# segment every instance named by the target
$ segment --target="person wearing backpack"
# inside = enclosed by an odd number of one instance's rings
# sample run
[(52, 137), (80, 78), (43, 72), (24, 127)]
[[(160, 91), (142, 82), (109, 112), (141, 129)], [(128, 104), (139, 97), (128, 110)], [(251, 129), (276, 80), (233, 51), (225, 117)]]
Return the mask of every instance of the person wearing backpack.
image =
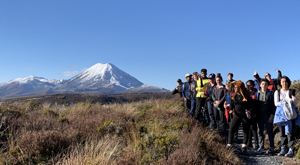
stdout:
[(269, 140), (269, 150), (266, 151), (266, 154), (273, 154), (274, 152), (274, 139), (273, 126), (273, 122), (276, 106), (275, 108), (274, 101), (274, 93), (273, 91), (268, 89), (269, 83), (270, 82), (265, 79), (261, 79), (260, 85), (260, 89), (258, 91), (255, 95), (253, 102), (253, 110), (251, 111), (255, 112), (258, 125), (258, 135), (259, 147), (256, 151), (256, 153), (260, 153), (264, 151), (264, 138), (265, 140), (264, 131), (264, 127), (266, 127), (267, 132)]
[[(289, 123), (288, 130), (290, 130), (288, 134), (286, 130), (285, 131), (285, 126), (279, 126), (279, 128), (281, 135), (281, 150), (279, 154), (277, 155), (281, 156), (285, 156), (290, 157), (294, 156), (294, 155), (293, 151), (296, 138), (295, 137), (296, 131), (295, 127), (295, 123), (299, 124), (299, 116), (297, 108), (292, 116), (296, 115), (298, 117), (289, 119), (285, 122)], [(276, 113), (277, 116), (278, 114), (278, 107), (283, 107), (284, 102), (288, 102), (292, 104), (292, 107), (295, 107), (297, 104), (297, 100), (295, 92), (296, 91), (288, 88), (292, 85), (290, 79), (286, 76), (282, 76), (280, 82), (281, 89), (275, 91), (274, 98), (275, 106), (277, 106)], [(273, 122), (276, 123), (276, 121)]]
[(185, 75), (186, 81), (187, 82), (183, 83), (182, 92), (182, 96), (184, 101), (184, 105), (186, 109), (190, 110), (191, 108), (191, 100), (190, 93), (191, 95), (191, 90), (190, 86), (192, 82), (192, 75), (188, 73), (188, 74)]

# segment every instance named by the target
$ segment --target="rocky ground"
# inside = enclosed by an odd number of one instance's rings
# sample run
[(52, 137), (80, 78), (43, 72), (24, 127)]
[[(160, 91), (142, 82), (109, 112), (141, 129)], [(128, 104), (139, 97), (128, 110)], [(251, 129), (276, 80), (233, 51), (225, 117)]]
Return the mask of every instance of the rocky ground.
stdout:
[(248, 152), (247, 150), (248, 155), (243, 155), (241, 151), (241, 147), (243, 139), (243, 136), (242, 125), (239, 129), (239, 135), (237, 140), (235, 140), (235, 144), (232, 146), (234, 146), (236, 155), (246, 164), (253, 165), (300, 165), (300, 161), (295, 158), (290, 158), (282, 156), (277, 156), (278, 152), (275, 152), (274, 155), (268, 155), (264, 153), (260, 154), (255, 153), (255, 150), (251, 148), (248, 148)]

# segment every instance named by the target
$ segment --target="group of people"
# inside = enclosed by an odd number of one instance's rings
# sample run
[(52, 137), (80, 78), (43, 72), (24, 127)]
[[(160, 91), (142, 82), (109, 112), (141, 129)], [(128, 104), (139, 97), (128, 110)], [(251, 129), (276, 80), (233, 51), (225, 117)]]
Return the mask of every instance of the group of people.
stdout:
[[(278, 125), (281, 135), (281, 150), (277, 155), (291, 157), (295, 154), (293, 152), (296, 134), (295, 128), (296, 124), (300, 125), (300, 120), (299, 113), (297, 109), (297, 100), (295, 90), (290, 89), (291, 81), (287, 76), (282, 76), (281, 71), (277, 69), (278, 77), (272, 80), (270, 73), (266, 73), (262, 79), (256, 71), (255, 71), (253, 80), (249, 80), (245, 83), (240, 80), (234, 81), (232, 72), (228, 74), (228, 79), (224, 86), (222, 77), (219, 73), (216, 75), (212, 73), (207, 76), (207, 69), (202, 69), (200, 74), (196, 72), (192, 74), (185, 74), (186, 82), (182, 82), (179, 78), (177, 82), (178, 86), (171, 93), (179, 93), (184, 101), (184, 105), (189, 111), (189, 115), (193, 117), (212, 129), (218, 131), (221, 136), (228, 136), (228, 147), (232, 147), (234, 137), (237, 137), (238, 129), (242, 122), (243, 132), (243, 136), (242, 153), (247, 154), (247, 147), (253, 147), (257, 153), (274, 154), (274, 140), (273, 125)], [(264, 147), (264, 128), (266, 128), (269, 141), (269, 147), (267, 151)], [(227, 125), (229, 129), (228, 135), (226, 132)], [(254, 147), (252, 144), (252, 137), (254, 141)]]

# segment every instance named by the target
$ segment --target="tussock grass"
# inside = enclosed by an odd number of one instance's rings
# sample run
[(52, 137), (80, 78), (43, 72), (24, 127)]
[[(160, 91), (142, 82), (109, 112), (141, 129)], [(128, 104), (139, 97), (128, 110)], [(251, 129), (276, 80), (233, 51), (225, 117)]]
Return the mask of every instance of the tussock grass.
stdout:
[(129, 103), (117, 103), (107, 104), (82, 102), (69, 106), (46, 103), (40, 105), (35, 102), (4, 104), (0, 104), (0, 111), (4, 120), (3, 128), (1, 137), (0, 163), (5, 164), (75, 164), (241, 164), (236, 155), (230, 150), (226, 149), (226, 145), (221, 137), (217, 133), (203, 127), (193, 119), (187, 117), (187, 112), (184, 108), (180, 98), (168, 99), (153, 99)]

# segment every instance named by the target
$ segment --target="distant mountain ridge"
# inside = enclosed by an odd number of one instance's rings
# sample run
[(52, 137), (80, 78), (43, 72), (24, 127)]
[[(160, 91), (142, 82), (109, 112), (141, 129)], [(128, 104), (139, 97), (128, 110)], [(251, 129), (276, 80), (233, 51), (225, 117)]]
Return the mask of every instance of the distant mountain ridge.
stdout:
[(24, 78), (17, 78), (5, 83), (0, 83), (0, 98), (6, 98), (35, 95), (54, 94), (70, 93), (77, 94), (108, 94), (131, 93), (136, 93), (153, 92), (157, 93), (162, 92), (168, 92), (168, 90), (159, 87), (155, 87), (144, 84), (135, 78), (118, 68), (114, 65), (109, 63), (104, 64), (98, 63), (79, 74), (67, 80), (57, 79), (46, 79), (41, 77), (31, 76)]

